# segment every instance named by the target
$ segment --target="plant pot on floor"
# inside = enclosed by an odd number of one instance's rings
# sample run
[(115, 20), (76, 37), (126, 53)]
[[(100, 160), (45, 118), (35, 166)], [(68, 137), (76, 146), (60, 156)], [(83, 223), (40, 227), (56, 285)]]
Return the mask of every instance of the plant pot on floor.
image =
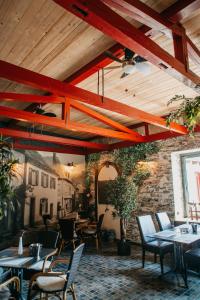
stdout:
[(119, 242), (118, 240), (117, 247), (117, 251), (118, 249), (117, 254), (120, 256), (129, 256), (131, 253), (131, 246), (129, 241), (125, 240), (120, 240)]

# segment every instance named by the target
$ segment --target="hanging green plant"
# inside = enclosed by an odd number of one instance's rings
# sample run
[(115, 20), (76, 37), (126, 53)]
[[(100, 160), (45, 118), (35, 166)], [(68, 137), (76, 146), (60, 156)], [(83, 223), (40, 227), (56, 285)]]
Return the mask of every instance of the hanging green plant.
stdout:
[(168, 103), (167, 105), (169, 105), (177, 101), (182, 101), (178, 108), (172, 111), (169, 115), (166, 120), (167, 126), (171, 127), (170, 126), (170, 122), (175, 122), (185, 126), (190, 134), (193, 134), (196, 126), (200, 124), (200, 96), (198, 96), (194, 98), (190, 98), (186, 97), (183, 95), (177, 95), (171, 99)]
[(15, 164), (18, 163), (18, 159), (17, 161), (13, 156), (12, 151), (12, 145), (6, 141), (1, 137), (0, 142), (0, 220), (5, 216), (8, 209), (8, 208), (13, 209), (14, 209), (13, 200), (14, 202), (14, 192), (11, 183), (12, 178), (15, 177), (15, 173), (14, 168)]

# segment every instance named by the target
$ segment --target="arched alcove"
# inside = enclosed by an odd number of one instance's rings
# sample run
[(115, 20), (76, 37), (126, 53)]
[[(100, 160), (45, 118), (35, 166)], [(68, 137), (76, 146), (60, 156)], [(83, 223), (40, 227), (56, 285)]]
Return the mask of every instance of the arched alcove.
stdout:
[(118, 238), (120, 238), (120, 226), (119, 219), (117, 218), (113, 218), (112, 211), (113, 213), (113, 206), (109, 204), (108, 194), (106, 190), (107, 184), (110, 180), (115, 180), (116, 178), (119, 174), (120, 173), (116, 165), (112, 162), (106, 161), (100, 166), (97, 178), (97, 182), (96, 186), (97, 190), (97, 206), (98, 216), (104, 213), (104, 217), (103, 228), (106, 229), (111, 229), (115, 230), (117, 239)]

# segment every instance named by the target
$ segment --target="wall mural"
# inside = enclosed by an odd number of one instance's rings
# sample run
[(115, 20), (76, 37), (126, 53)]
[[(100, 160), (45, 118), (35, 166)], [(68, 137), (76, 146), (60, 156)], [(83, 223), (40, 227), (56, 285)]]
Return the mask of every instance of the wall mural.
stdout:
[(13, 154), (16, 159), (18, 159), (18, 163), (15, 166), (15, 170), (16, 177), (11, 181), (14, 187), (16, 200), (17, 199), (15, 207), (8, 209), (5, 215), (0, 221), (0, 237), (3, 238), (23, 227), (29, 227), (43, 222), (43, 216), (47, 214), (49, 218), (53, 219), (58, 217), (62, 217), (66, 213), (76, 209), (81, 209), (84, 189), (85, 171), (85, 156), (65, 154), (34, 151), (29, 150), (25, 151), (21, 151), (13, 150)]

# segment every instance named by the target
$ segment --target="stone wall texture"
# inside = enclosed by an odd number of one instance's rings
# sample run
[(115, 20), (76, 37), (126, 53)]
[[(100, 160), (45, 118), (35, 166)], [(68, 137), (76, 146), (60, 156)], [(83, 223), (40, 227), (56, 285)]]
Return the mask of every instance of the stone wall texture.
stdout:
[[(193, 149), (200, 148), (200, 134), (198, 133), (193, 137), (187, 136), (183, 136), (162, 141), (157, 142), (159, 146), (160, 150), (158, 153), (152, 155), (149, 159), (149, 165), (151, 169), (151, 175), (143, 184), (140, 188), (138, 192), (136, 207), (132, 214), (132, 219), (129, 223), (127, 232), (127, 236), (131, 241), (136, 242), (140, 242), (140, 239), (137, 225), (135, 217), (139, 215), (151, 214), (154, 220), (156, 225), (155, 217), (155, 213), (161, 211), (166, 211), (173, 220), (174, 216), (174, 207), (173, 184), (172, 176), (171, 153), (177, 151), (181, 151)], [(108, 161), (112, 161), (112, 155), (106, 154), (101, 156), (101, 161), (97, 164), (100, 166), (103, 162)], [(92, 185), (91, 187), (94, 193), (94, 178), (92, 175)]]

